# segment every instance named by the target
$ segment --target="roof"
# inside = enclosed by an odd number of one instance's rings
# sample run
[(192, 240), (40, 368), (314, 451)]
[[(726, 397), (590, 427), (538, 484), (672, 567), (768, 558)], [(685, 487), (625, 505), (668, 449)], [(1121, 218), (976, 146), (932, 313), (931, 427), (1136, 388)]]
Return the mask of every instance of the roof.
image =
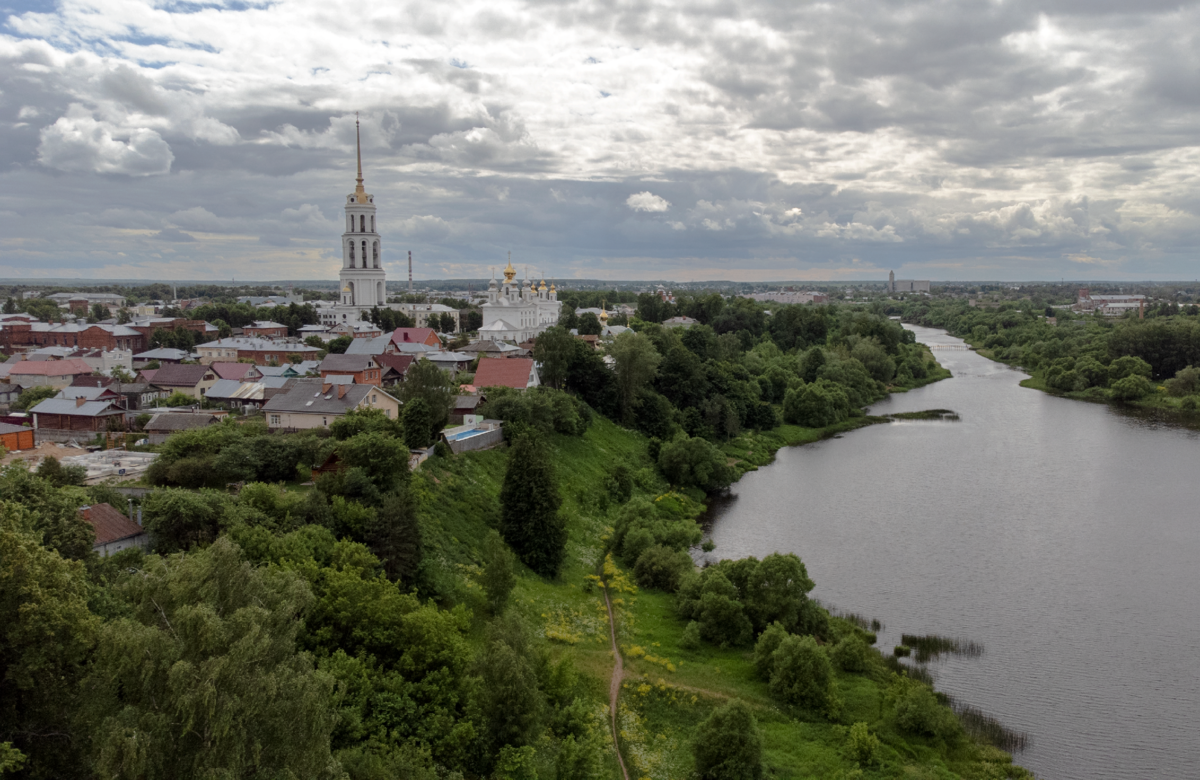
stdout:
[(440, 343), (435, 331), (430, 328), (397, 328), (391, 335), (392, 341), (397, 344), (408, 343), (427, 343), (431, 336)]
[(359, 354), (329, 354), (320, 363), (321, 372), (330, 371), (355, 372), (363, 371), (376, 365), (371, 355)]
[(456, 396), (452, 406), (453, 410), (474, 410), (483, 400), (481, 396), (476, 394)]
[(242, 380), (246, 375), (255, 369), (255, 365), (248, 363), (226, 362), (219, 362), (214, 361), (209, 366), (220, 379), (237, 380)]
[(504, 386), (519, 389), (524, 389), (528, 387), (533, 369), (533, 360), (529, 358), (489, 358), (481, 357), (474, 381), (475, 387)]
[(285, 364), (280, 366), (261, 366), (257, 367), (259, 372), (265, 377), (280, 376), (293, 376), (298, 373), (289, 364)]
[(112, 399), (119, 398), (119, 394), (115, 392), (109, 387), (90, 387), (70, 386), (59, 391), (59, 397), (70, 400), (74, 400), (78, 398), (83, 398), (90, 401), (98, 400), (106, 396)]
[(144, 533), (144, 529), (107, 503), (101, 503), (81, 508), (80, 513), (84, 520), (92, 526), (95, 534), (95, 546), (106, 544), (134, 537)]
[[(282, 412), (341, 415), (358, 406), (369, 393), (382, 391), (371, 385), (362, 385), (354, 384), (333, 386), (318, 379), (298, 380), (292, 386), (274, 395), (263, 407), (264, 412)], [(339, 399), (339, 391), (343, 386), (346, 390)]]
[(172, 432), (206, 427), (216, 422), (217, 418), (213, 415), (200, 413), (158, 413), (143, 427), (146, 432)]
[(120, 410), (114, 408), (109, 401), (86, 401), (79, 405), (76, 400), (57, 398), (52, 398), (44, 400), (31, 409), (31, 413), (87, 417), (95, 417), (110, 414), (123, 414)]
[(260, 329), (273, 328), (275, 329), (282, 328), (286, 329), (287, 326), (273, 321), (255, 321), (250, 324), (243, 327), (243, 330), (248, 329)]
[(401, 375), (405, 375), (408, 369), (415, 359), (414, 355), (394, 355), (384, 354), (375, 356), (376, 363), (382, 368), (391, 368)]
[(4, 434), (17, 433), (24, 431), (32, 431), (33, 429), (27, 426), (18, 425), (7, 423), (0, 423), (0, 435)]
[(205, 365), (191, 364), (168, 364), (157, 369), (152, 380), (154, 384), (161, 386), (180, 387), (194, 387), (205, 380), (206, 375), (211, 373), (210, 367)]
[(354, 339), (351, 344), (347, 347), (345, 355), (354, 354), (374, 355), (383, 354), (387, 347), (391, 343), (392, 335), (382, 335), (377, 337)]
[(63, 359), (65, 360), (42, 361), (23, 361), (12, 366), (10, 375), (27, 375), (62, 376), (92, 373), (93, 368), (81, 359)]
[(172, 348), (158, 348), (139, 353), (133, 356), (137, 360), (168, 360), (181, 361), (189, 358), (190, 353), (184, 350)]
[(219, 379), (206, 393), (206, 397), (213, 399), (222, 399), (247, 401), (252, 400), (262, 400), (264, 396), (265, 384), (254, 382), (243, 382), (233, 379)]
[(160, 369), (143, 369), (138, 372), (139, 376), (147, 382), (153, 382), (155, 377)]

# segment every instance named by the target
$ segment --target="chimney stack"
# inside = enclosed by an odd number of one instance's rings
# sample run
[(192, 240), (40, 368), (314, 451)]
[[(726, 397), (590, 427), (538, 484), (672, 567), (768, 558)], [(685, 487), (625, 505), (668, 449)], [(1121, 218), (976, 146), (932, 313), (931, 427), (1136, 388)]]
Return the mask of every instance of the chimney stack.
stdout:
[(347, 386), (344, 384), (340, 384), (336, 387), (338, 387), (338, 392), (337, 396), (339, 400), (345, 397)]
[(86, 397), (80, 396), (75, 399), (75, 404), (76, 408), (80, 407), (86, 403)]

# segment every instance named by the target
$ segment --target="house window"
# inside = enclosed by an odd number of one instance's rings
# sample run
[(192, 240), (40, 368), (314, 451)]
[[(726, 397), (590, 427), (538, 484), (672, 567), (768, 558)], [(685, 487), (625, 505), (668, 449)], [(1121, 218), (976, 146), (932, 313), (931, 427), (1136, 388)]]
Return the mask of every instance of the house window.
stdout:
[(371, 403), (374, 404), (377, 402), (377, 397), (376, 395), (372, 395), (372, 399)]
[(280, 415), (270, 415), (270, 424), (274, 426), (280, 425)]
[(322, 425), (327, 427), (328, 423), (327, 422), (327, 418), (323, 417), (322, 420)]

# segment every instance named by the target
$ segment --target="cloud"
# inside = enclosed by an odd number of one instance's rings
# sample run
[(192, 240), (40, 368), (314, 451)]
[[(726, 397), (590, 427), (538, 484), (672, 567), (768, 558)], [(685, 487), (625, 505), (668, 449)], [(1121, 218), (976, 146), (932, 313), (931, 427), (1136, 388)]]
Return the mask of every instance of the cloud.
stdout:
[(174, 228), (165, 228), (150, 237), (153, 239), (170, 242), (181, 243), (195, 242), (197, 240), (191, 235)]
[(145, 128), (135, 129), (126, 134), (124, 139), (113, 136), (118, 130), (108, 123), (96, 121), (81, 105), (73, 104), (67, 115), (59, 118), (54, 124), (42, 129), (38, 155), (39, 161), (46, 166), (70, 173), (96, 173), (138, 176), (161, 175), (169, 172), (174, 158), (169, 146), (156, 131)]
[(664, 212), (670, 209), (671, 204), (663, 198), (653, 194), (648, 191), (643, 191), (629, 196), (625, 202), (626, 206), (634, 211), (655, 212)]

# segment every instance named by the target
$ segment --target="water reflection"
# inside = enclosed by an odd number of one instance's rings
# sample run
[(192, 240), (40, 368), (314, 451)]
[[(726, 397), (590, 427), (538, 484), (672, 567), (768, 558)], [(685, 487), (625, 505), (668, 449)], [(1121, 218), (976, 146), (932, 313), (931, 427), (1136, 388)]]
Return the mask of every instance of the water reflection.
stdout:
[[(866, 427), (838, 439), (781, 451), (775, 464), (748, 474), (710, 510), (714, 558), (761, 557), (776, 550), (799, 553), (817, 584), (814, 594), (826, 604), (883, 619), (878, 645), (889, 650), (905, 634), (969, 637), (988, 648), (983, 658), (942, 657), (931, 665), (940, 689), (1034, 739), (1019, 761), (1045, 778), (1114, 778), (1193, 775), (1200, 759), (1192, 725), (1200, 695), (1200, 601), (1194, 597), (1194, 565), (1200, 554), (1198, 432), (1175, 425), (1161, 416), (1057, 398), (1018, 386), (1025, 374), (965, 350), (938, 349), (937, 357), (955, 378), (886, 399), (870, 409), (876, 415), (940, 408), (958, 412), (961, 422), (906, 420)], [(962, 344), (939, 330), (913, 328), (925, 344)]]

